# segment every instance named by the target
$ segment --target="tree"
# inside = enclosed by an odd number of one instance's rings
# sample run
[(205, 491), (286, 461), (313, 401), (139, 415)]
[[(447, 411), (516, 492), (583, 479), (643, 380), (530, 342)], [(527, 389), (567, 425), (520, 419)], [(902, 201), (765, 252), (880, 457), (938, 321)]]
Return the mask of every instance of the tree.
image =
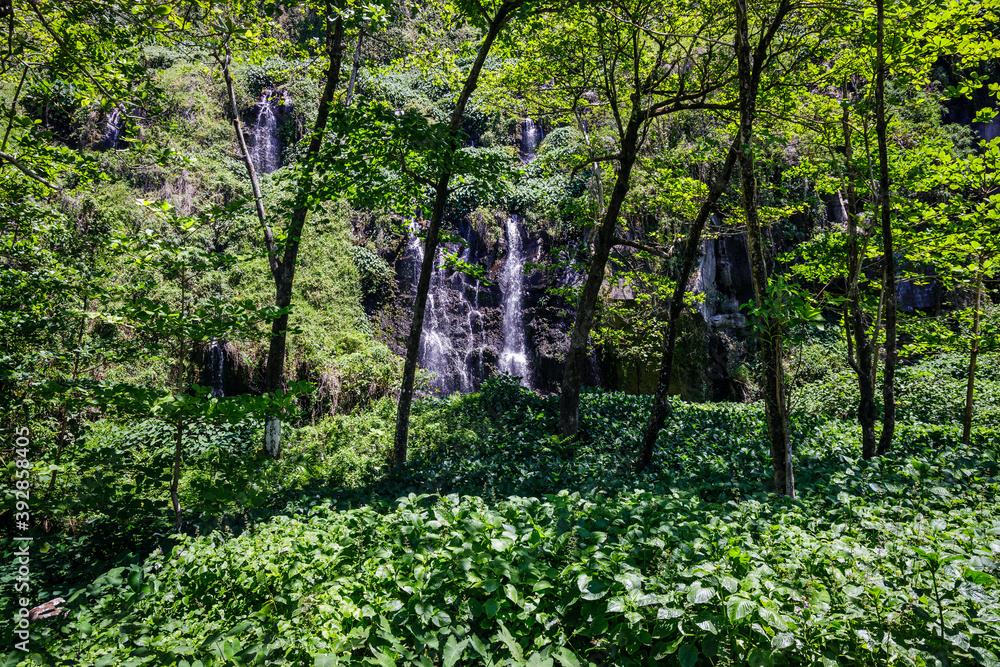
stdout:
[(712, 211), (728, 184), (740, 150), (739, 139), (735, 138), (731, 145), (721, 171), (712, 181), (705, 199), (690, 226), (685, 243), (676, 285), (669, 304), (668, 327), (663, 339), (658, 382), (653, 398), (649, 416), (640, 444), (636, 466), (639, 471), (647, 468), (651, 463), (656, 440), (670, 410), (669, 390), (673, 369), (674, 356), (687, 286), (701, 245), (702, 232)]
[(762, 315), (757, 323), (758, 336), (763, 364), (764, 401), (776, 491), (780, 494), (794, 497), (794, 482), (786, 400), (784, 386), (782, 354), (782, 331), (780, 319), (768, 307), (768, 274), (764, 256), (763, 239), (757, 203), (757, 186), (754, 171), (754, 149), (753, 144), (757, 99), (761, 76), (768, 56), (768, 48), (775, 34), (794, 5), (788, 0), (781, 0), (764, 29), (762, 36), (753, 47), (750, 40), (748, 6), (746, 0), (735, 0), (737, 22), (736, 57), (738, 68), (740, 123), (739, 128), (741, 149), (739, 153), (740, 176), (752, 277), (755, 295)]
[[(158, 297), (139, 296), (126, 300), (112, 321), (117, 321), (148, 342), (140, 351), (147, 359), (162, 355), (171, 368), (164, 387), (117, 385), (102, 389), (109, 403), (115, 404), (125, 413), (150, 415), (172, 425), (174, 446), (169, 491), (175, 530), (181, 527), (183, 513), (178, 492), (184, 453), (185, 432), (193, 422), (210, 421), (241, 422), (251, 415), (274, 409), (270, 399), (287, 403), (291, 395), (268, 397), (236, 396), (219, 399), (210, 395), (211, 387), (198, 386), (192, 362), (196, 350), (213, 340), (257, 337), (259, 322), (277, 319), (281, 314), (274, 308), (257, 309), (251, 302), (222, 301), (206, 290), (205, 275), (240, 260), (217, 252), (199, 238), (207, 226), (205, 218), (177, 216), (166, 204), (155, 207), (145, 203), (152, 214), (162, 218), (160, 233), (149, 230), (137, 239), (122, 242), (119, 247), (135, 259), (138, 269), (149, 273), (161, 287), (171, 286)], [(142, 284), (135, 286), (142, 292)]]
[(633, 3), (626, 0), (594, 8), (590, 18), (598, 38), (596, 71), (602, 73), (600, 103), (609, 107), (616, 133), (617, 152), (593, 157), (592, 162), (609, 161), (617, 165), (614, 184), (606, 202), (601, 202), (602, 215), (594, 237), (589, 267), (579, 298), (565, 362), (560, 401), (559, 431), (565, 436), (575, 435), (579, 427), (578, 414), (589, 338), (595, 319), (597, 303), (604, 280), (611, 249), (621, 241), (616, 234), (623, 203), (630, 189), (630, 178), (650, 122), (657, 117), (682, 111), (720, 109), (729, 105), (712, 100), (730, 76), (731, 63), (724, 46), (720, 48), (720, 38), (731, 33), (728, 15), (719, 4), (678, 7), (664, 3)]
[(935, 151), (931, 152), (933, 162), (921, 169), (922, 178), (911, 187), (916, 197), (900, 204), (899, 217), (908, 223), (901, 233), (901, 244), (908, 249), (907, 258), (918, 265), (934, 267), (934, 276), (944, 289), (972, 294), (972, 307), (957, 310), (951, 317), (951, 326), (936, 325), (924, 318), (918, 319), (911, 335), (914, 341), (907, 347), (918, 353), (933, 353), (951, 349), (968, 352), (966, 395), (962, 421), (962, 443), (970, 445), (975, 401), (978, 356), (983, 349), (992, 349), (996, 344), (996, 332), (990, 327), (984, 331), (982, 319), (985, 280), (995, 277), (1000, 269), (1000, 139), (983, 144), (977, 154), (961, 156)]
[[(284, 389), (284, 370), (289, 311), (291, 305), (297, 258), (307, 217), (316, 202), (314, 178), (336, 92), (340, 83), (345, 35), (345, 15), (347, 8), (328, 1), (325, 5), (325, 51), (329, 60), (318, 110), (305, 155), (298, 167), (294, 198), (281, 241), (277, 239), (265, 210), (259, 179), (246, 142), (230, 68), (233, 60), (232, 41), (247, 38), (253, 33), (223, 17), (218, 24), (221, 43), (216, 54), (226, 83), (231, 115), (241, 156), (251, 182), (255, 211), (263, 230), (264, 241), (275, 289), (275, 307), (283, 313), (273, 321), (265, 371), (264, 386), (266, 391), (276, 395)], [(265, 448), (272, 457), (279, 458), (281, 450), (281, 416), (271, 414), (265, 426)]]
[(878, 455), (884, 454), (890, 449), (895, 427), (895, 414), (896, 410), (894, 382), (897, 350), (897, 306), (895, 249), (893, 235), (887, 140), (887, 121), (885, 105), (885, 79), (886, 75), (884, 13), (884, 0), (875, 0), (877, 16), (875, 92), (875, 122), (878, 145), (878, 166), (879, 209), (882, 234), (884, 319), (885, 323), (885, 359), (883, 375), (883, 426), (877, 450)]
[(463, 147), (461, 128), (467, 105), (478, 84), (483, 67), (493, 45), (510, 19), (526, 4), (527, 0), (504, 0), (498, 3), (477, 3), (472, 7), (462, 6), (471, 21), (485, 30), (472, 65), (467, 73), (448, 122), (442, 150), (440, 171), (433, 177), (422, 176), (421, 180), (433, 190), (434, 199), (424, 241), (424, 258), (422, 263), (413, 307), (414, 311), (406, 346), (406, 353), (398, 405), (394, 437), (393, 462), (398, 466), (406, 461), (409, 422), (421, 335), (423, 327), (426, 303), (432, 275), (441, 226), (450, 192), (449, 188), (458, 151)]

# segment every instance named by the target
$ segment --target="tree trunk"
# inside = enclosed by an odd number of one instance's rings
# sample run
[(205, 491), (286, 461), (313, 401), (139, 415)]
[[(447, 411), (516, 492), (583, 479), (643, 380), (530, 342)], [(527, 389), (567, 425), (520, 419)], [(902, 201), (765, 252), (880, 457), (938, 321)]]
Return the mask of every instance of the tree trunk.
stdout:
[[(746, 0), (735, 0), (737, 17), (737, 30), (736, 51), (739, 76), (741, 149), (739, 158), (752, 278), (756, 300), (762, 305), (768, 297), (768, 280), (763, 248), (761, 227), (756, 200), (756, 187), (752, 141), (755, 118), (759, 73), (764, 55), (759, 44), (756, 57), (752, 56), (749, 40)], [(757, 325), (763, 364), (765, 410), (773, 467), (775, 489), (777, 493), (794, 497), (794, 488), (788, 422), (784, 397), (782, 355), (782, 335), (781, 322), (776, 318), (765, 315)]]
[(879, 190), (884, 262), (883, 287), (885, 298), (885, 364), (883, 380), (883, 400), (884, 408), (883, 427), (877, 450), (877, 455), (883, 455), (890, 449), (894, 433), (896, 408), (894, 390), (894, 380), (897, 350), (897, 306), (896, 271), (891, 214), (887, 149), (887, 124), (885, 104), (884, 9), (884, 0), (876, 0), (877, 18), (877, 51), (875, 101), (875, 110), (879, 160)]
[(658, 381), (650, 413), (640, 446), (636, 467), (640, 471), (650, 466), (656, 441), (665, 420), (670, 411), (669, 388), (676, 343), (680, 327), (680, 318), (687, 286), (701, 242), (701, 235), (712, 209), (725, 189), (740, 151), (738, 135), (731, 145), (722, 171), (711, 185), (707, 196), (690, 228), (684, 249), (680, 272), (670, 304), (668, 326), (664, 341)]
[[(413, 307), (413, 317), (407, 341), (406, 353), (397, 412), (392, 461), (396, 467), (406, 461), (407, 452), (409, 417), (413, 396), (413, 390), (427, 297), (433, 271), (440, 228), (449, 194), (449, 184), (452, 173), (448, 168), (439, 178), (435, 186), (435, 202), (425, 238), (424, 255)], [(524, 0), (508, 0), (498, 10), (480, 47), (476, 59), (467, 77), (450, 120), (450, 145), (448, 150), (453, 154), (461, 148), (459, 133), (467, 104), (478, 83), (480, 73), (493, 44), (515, 9), (521, 5)]]
[(449, 171), (441, 176), (436, 187), (436, 195), (431, 219), (426, 232), (424, 252), (413, 308), (414, 313), (407, 341), (406, 353), (394, 437), (393, 463), (398, 466), (406, 461), (407, 451), (409, 415), (411, 408), (420, 341), (423, 325), (426, 303), (433, 271), (441, 221), (449, 193), (448, 186), (451, 175)]
[(171, 503), (175, 516), (174, 526), (175, 530), (179, 530), (182, 523), (182, 510), (179, 501), (179, 480), (181, 464), (184, 424), (184, 420), (183, 416), (178, 416), (175, 425), (175, 448), (174, 452), (170, 492)]
[(611, 197), (595, 238), (593, 254), (585, 283), (581, 291), (564, 367), (564, 375), (561, 388), (559, 430), (563, 436), (574, 436), (579, 427), (578, 411), (589, 338), (594, 321), (600, 289), (603, 284), (607, 262), (614, 242), (619, 213), (630, 186), (630, 175), (636, 159), (640, 132), (643, 122), (643, 113), (634, 107), (621, 144), (619, 171)]
[(963, 426), (962, 443), (967, 446), (971, 443), (971, 431), (974, 403), (975, 378), (978, 358), (982, 292), (983, 257), (981, 254), (979, 258), (976, 288), (975, 310), (973, 316), (973, 336), (968, 368), (967, 389)]
[[(330, 59), (325, 88), (320, 102), (312, 136), (303, 164), (301, 179), (297, 187), (296, 202), (288, 227), (283, 256), (273, 274), (275, 286), (275, 306), (286, 311), (273, 321), (265, 371), (265, 390), (270, 393), (280, 392), (284, 385), (284, 366), (286, 347), (286, 335), (289, 317), (287, 310), (291, 305), (297, 257), (303, 229), (310, 207), (315, 166), (324, 138), (334, 94), (339, 85), (343, 46), (344, 29), (343, 18), (338, 15), (332, 34), (328, 36), (328, 48)], [(274, 458), (280, 458), (281, 421), (279, 416), (271, 416), (266, 428), (265, 451)]]
[[(853, 336), (857, 356), (856, 360), (849, 354), (848, 360), (858, 378), (859, 394), (858, 420), (862, 430), (862, 455), (864, 459), (871, 459), (876, 453), (875, 427), (876, 413), (874, 390), (873, 343), (867, 332), (868, 323), (861, 302), (859, 283), (863, 259), (858, 240), (857, 205), (852, 166), (853, 154), (851, 127), (849, 121), (849, 110), (846, 104), (843, 108), (842, 127), (845, 145), (845, 160), (847, 203), (845, 213), (848, 226), (848, 308), (851, 323), (849, 335)], [(846, 99), (847, 91), (845, 86), (844, 94)]]
[(352, 105), (356, 83), (360, 68), (362, 47), (364, 36), (364, 27), (359, 30), (357, 43), (353, 59), (352, 69), (348, 84), (345, 106), (349, 107)]

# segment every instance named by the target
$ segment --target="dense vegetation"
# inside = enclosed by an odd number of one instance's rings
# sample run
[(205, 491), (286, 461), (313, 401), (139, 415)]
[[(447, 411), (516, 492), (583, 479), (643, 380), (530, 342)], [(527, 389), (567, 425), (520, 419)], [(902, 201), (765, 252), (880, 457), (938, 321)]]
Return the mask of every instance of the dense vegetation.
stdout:
[[(414, 420), (415, 456), (404, 470), (385, 478), (380, 472), (390, 445), (391, 405), (299, 430), (281, 463), (262, 457), (248, 487), (269, 488), (279, 476), (288, 486), (266, 502), (268, 517), (248, 511), (207, 536), (163, 539), (150, 558), (113, 568), (82, 589), (56, 588), (81, 603), (69, 620), (41, 625), (39, 640), (51, 657), (75, 655), (67, 664), (305, 664), (460, 664), (639, 664), (671, 658), (683, 665), (710, 664), (994, 664), (1000, 647), (1000, 597), (996, 561), (1000, 553), (1000, 440), (995, 429), (977, 430), (971, 449), (955, 444), (959, 428), (931, 423), (942, 407), (923, 367), (907, 385), (909, 399), (895, 459), (859, 463), (857, 425), (804, 410), (794, 417), (799, 498), (779, 500), (766, 490), (768, 463), (758, 445), (764, 426), (759, 404), (680, 404), (660, 440), (654, 472), (635, 477), (629, 462), (648, 399), (601, 392), (584, 394), (581, 442), (570, 445), (551, 437), (558, 406), (503, 380), (488, 383), (482, 393), (422, 404)], [(104, 433), (95, 448), (123, 436)]]
[[(543, 0), (389, 2), (17, 0), (0, 6), (6, 40), (0, 73), (0, 457), (5, 493), (0, 512), (0, 631), (3, 665), (760, 665), (1000, 665), (1000, 247), (1000, 22), (996, 0), (797, 1)], [(458, 393), (434, 390), (448, 366), (428, 353), (457, 318), (468, 328)], [(524, 262), (519, 298), (503, 268)], [(506, 345), (513, 326), (527, 342)]]

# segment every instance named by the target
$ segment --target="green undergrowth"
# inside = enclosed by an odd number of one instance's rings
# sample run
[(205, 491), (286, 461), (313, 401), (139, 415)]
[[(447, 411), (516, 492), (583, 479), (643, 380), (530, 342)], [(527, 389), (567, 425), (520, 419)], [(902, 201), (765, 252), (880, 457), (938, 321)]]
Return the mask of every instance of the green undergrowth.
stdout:
[(581, 437), (574, 443), (553, 436), (557, 404), (500, 379), (476, 395), (420, 402), (414, 414), (412, 458), (399, 475), (386, 475), (382, 463), (391, 441), (393, 405), (385, 400), (367, 412), (334, 418), (293, 433), (287, 456), (254, 479), (261, 487), (272, 486), (267, 519), (201, 536), (183, 535), (142, 562), (113, 569), (71, 596), (69, 616), (32, 625), (34, 663), (117, 665), (407, 665), (968, 665), (995, 665), (1000, 651), (1000, 444), (988, 424), (980, 424), (971, 447), (959, 446), (957, 426), (913, 421), (900, 425), (892, 457), (861, 463), (855, 423), (801, 414), (793, 420), (799, 495), (796, 500), (778, 499), (768, 490), (769, 462), (763, 443), (763, 415), (759, 405), (678, 403), (661, 437), (651, 472), (635, 475), (630, 464), (648, 404), (644, 398), (601, 392), (583, 395)]

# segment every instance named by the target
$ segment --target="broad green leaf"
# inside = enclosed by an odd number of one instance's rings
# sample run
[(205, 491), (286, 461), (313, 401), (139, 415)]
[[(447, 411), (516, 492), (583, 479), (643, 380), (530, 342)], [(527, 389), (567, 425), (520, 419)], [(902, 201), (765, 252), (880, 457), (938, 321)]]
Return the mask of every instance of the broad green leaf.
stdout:
[(773, 667), (774, 663), (769, 650), (762, 647), (755, 647), (750, 653), (748, 657), (748, 662), (751, 667)]
[(704, 588), (698, 587), (691, 590), (688, 595), (688, 601), (693, 604), (703, 604), (709, 602), (714, 597), (716, 592), (714, 588), (708, 587)]
[(581, 667), (581, 663), (575, 654), (568, 648), (563, 646), (555, 650), (553, 657), (564, 667)]
[(502, 622), (499, 625), (498, 637), (507, 647), (516, 661), (520, 663), (524, 661), (523, 650)]
[(755, 610), (757, 606), (755, 602), (747, 598), (740, 596), (731, 596), (726, 603), (727, 617), (731, 623), (735, 623), (742, 619), (751, 615)]
[(457, 641), (455, 635), (450, 635), (446, 643), (442, 655), (444, 667), (453, 667), (459, 661), (469, 642), (469, 638)]
[(685, 644), (678, 652), (678, 659), (682, 667), (694, 667), (697, 661), (699, 653), (697, 646), (690, 644)]

